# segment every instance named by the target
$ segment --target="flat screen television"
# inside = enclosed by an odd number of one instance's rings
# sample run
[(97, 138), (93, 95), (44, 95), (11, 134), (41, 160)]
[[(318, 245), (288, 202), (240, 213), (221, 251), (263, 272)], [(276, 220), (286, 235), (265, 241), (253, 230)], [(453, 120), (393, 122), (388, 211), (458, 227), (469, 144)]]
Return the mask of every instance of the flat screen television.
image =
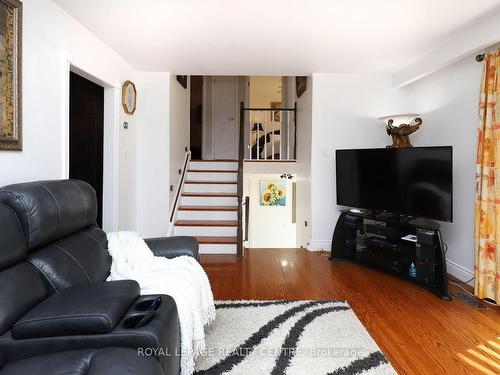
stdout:
[(396, 214), (452, 222), (452, 147), (447, 145), (442, 147), (417, 147), (401, 149), (360, 149), (336, 150), (336, 188), (338, 205), (378, 211), (385, 211)]

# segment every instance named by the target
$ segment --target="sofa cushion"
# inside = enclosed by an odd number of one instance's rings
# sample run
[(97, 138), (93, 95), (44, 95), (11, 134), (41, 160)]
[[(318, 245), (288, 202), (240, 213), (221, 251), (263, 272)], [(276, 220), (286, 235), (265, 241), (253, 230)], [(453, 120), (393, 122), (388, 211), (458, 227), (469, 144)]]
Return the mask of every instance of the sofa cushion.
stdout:
[(0, 334), (9, 330), (14, 323), (36, 305), (46, 298), (50, 294), (40, 274), (33, 266), (26, 262), (22, 262), (14, 266), (0, 272)]
[(20, 223), (14, 211), (11, 207), (0, 203), (0, 270), (5, 269), (25, 259), (27, 252), (26, 244), (21, 227)]
[(107, 241), (106, 234), (99, 228), (95, 226), (87, 228), (58, 241), (52, 243), (37, 250), (31, 252), (28, 257), (28, 261), (34, 265), (44, 276), (53, 291), (61, 290), (68, 287), (79, 285), (105, 281), (109, 275), (111, 264), (111, 258), (107, 250)]
[(140, 290), (138, 283), (132, 280), (119, 280), (67, 288), (54, 294), (31, 310), (16, 323), (12, 329), (12, 336), (17, 339), (87, 334), (97, 334), (111, 332), (124, 316), (139, 296)]
[(56, 180), (54, 181), (44, 181), (16, 184), (3, 187), (0, 191), (0, 202), (10, 206), (16, 213), (21, 224), (26, 241), (28, 250), (34, 249), (67, 236), (96, 223), (97, 211), (97, 201), (94, 189), (87, 183), (77, 180)]
[(164, 374), (158, 361), (155, 358), (138, 355), (137, 349), (110, 347), (112, 348), (92, 349), (87, 349), (72, 351), (68, 351), (38, 356), (10, 363), (0, 370), (0, 375), (86, 375), (162, 375)]
[(150, 238), (145, 240), (146, 244), (150, 247), (155, 256), (169, 258), (173, 258), (181, 256), (190, 256), (198, 260), (199, 246), (199, 242), (195, 237), (187, 236), (174, 236), (172, 237)]

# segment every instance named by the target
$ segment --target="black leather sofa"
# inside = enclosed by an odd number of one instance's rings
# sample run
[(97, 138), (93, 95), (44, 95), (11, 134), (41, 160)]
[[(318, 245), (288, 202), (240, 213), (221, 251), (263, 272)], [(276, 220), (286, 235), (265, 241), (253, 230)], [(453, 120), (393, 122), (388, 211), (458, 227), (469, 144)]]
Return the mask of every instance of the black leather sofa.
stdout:
[[(0, 374), (146, 374), (178, 374), (180, 370), (180, 336), (178, 316), (174, 300), (168, 296), (141, 296), (139, 286), (134, 280), (106, 282), (111, 266), (111, 259), (107, 251), (106, 234), (96, 225), (97, 203), (94, 189), (86, 183), (76, 180), (44, 181), (12, 185), (0, 188)], [(198, 258), (198, 242), (192, 237), (152, 238), (146, 241), (155, 255), (172, 258), (183, 254)], [(135, 327), (146, 315), (149, 319), (140, 327)], [(157, 302), (153, 311), (149, 311), (153, 301)], [(138, 353), (151, 353), (152, 357), (143, 356)]]

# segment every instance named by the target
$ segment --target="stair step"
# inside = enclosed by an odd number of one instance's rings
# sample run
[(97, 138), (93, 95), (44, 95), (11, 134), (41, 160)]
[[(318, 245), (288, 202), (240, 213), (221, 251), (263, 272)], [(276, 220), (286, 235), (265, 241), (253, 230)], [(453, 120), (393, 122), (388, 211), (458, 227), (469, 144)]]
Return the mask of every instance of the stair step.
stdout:
[(196, 237), (200, 244), (237, 244), (237, 237), (232, 237), (204, 236), (199, 236), (197, 237)]
[(174, 225), (174, 230), (173, 228), (174, 235), (183, 236), (194, 236), (192, 237), (205, 236), (230, 237), (237, 235), (237, 220), (178, 220)]
[(216, 183), (225, 182), (233, 182), (233, 183), (237, 182), (238, 173), (233, 171), (197, 171), (199, 170), (194, 171), (190, 170), (187, 174), (186, 180), (191, 182), (195, 181), (199, 181), (208, 182), (208, 181)]
[(177, 226), (203, 227), (237, 227), (239, 223), (235, 220), (177, 220), (174, 225)]
[(227, 159), (221, 159), (207, 160), (195, 159), (191, 159), (191, 162), (200, 163), (215, 163), (220, 162), (218, 163), (223, 163), (240, 162), (237, 160)]
[(191, 160), (188, 169), (193, 171), (202, 170), (216, 170), (233, 171), (238, 169), (238, 161), (234, 161), (230, 160), (226, 161), (200, 160), (202, 161), (196, 160)]
[(228, 254), (233, 255), (237, 254), (237, 245), (236, 243), (232, 243), (206, 244), (200, 243), (199, 248), (199, 254)]
[(221, 170), (203, 169), (188, 169), (187, 172), (196, 173), (238, 173), (238, 170)]
[(231, 193), (211, 192), (186, 192), (182, 193), (182, 196), (191, 197), (238, 197), (237, 193)]
[(208, 181), (188, 180), (190, 181), (185, 181), (185, 184), (237, 184), (237, 182), (231, 181)]
[(180, 211), (236, 211), (238, 210), (238, 206), (182, 206), (177, 209)]
[(212, 221), (229, 220), (237, 220), (238, 216), (237, 217), (238, 212), (235, 210), (178, 210), (177, 215), (177, 220), (208, 220)]
[(237, 183), (230, 181), (199, 181), (201, 182), (196, 181), (188, 180), (184, 186), (184, 193), (226, 193), (233, 194), (237, 193)]
[(230, 206), (230, 207), (238, 205), (238, 201), (237, 194), (233, 193), (200, 193), (194, 192), (192, 193), (183, 193), (181, 200), (181, 206)]

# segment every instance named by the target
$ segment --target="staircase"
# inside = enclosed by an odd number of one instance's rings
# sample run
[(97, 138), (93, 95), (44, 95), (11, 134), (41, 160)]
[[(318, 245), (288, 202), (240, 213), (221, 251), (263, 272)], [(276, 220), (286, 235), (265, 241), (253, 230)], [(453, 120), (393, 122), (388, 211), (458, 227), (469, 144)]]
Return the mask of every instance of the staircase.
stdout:
[(238, 207), (237, 194), (237, 179), (238, 161), (210, 161), (192, 160), (189, 165), (179, 208), (177, 214), (177, 219), (174, 224), (173, 234), (193, 236), (199, 240), (200, 246), (200, 253), (211, 254), (236, 254), (237, 250)]

